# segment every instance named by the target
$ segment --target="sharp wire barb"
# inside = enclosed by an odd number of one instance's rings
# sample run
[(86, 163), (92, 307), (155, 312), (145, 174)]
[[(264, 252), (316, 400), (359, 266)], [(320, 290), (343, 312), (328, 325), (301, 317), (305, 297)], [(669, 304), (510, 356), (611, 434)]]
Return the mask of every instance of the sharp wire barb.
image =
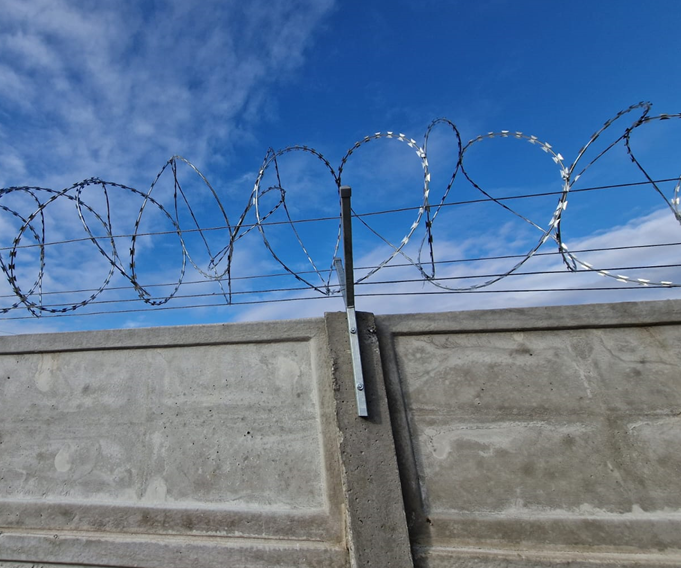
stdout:
[[(317, 262), (297, 226), (301, 223), (333, 221), (337, 224), (332, 259), (337, 257), (341, 242), (340, 193), (343, 173), (358, 149), (381, 140), (394, 140), (409, 147), (417, 155), (423, 174), (417, 206), (362, 213), (353, 212), (353, 218), (390, 248), (387, 256), (373, 265), (356, 268), (356, 284), (428, 283), (441, 290), (422, 294), (479, 292), (512, 275), (552, 274), (558, 271), (519, 271), (532, 257), (558, 253), (568, 271), (593, 272), (627, 285), (651, 288), (678, 287), (673, 282), (623, 275), (621, 271), (678, 267), (678, 264), (597, 269), (582, 259), (582, 252), (627, 249), (622, 247), (570, 251), (564, 241), (562, 223), (570, 193), (638, 186), (652, 187), (681, 224), (681, 178), (653, 179), (632, 150), (631, 139), (638, 129), (660, 120), (681, 119), (681, 114), (650, 115), (651, 103), (641, 102), (621, 111), (594, 133), (570, 165), (550, 144), (520, 132), (502, 131), (480, 135), (463, 144), (459, 129), (449, 119), (439, 118), (428, 125), (421, 145), (404, 134), (387, 131), (366, 136), (349, 148), (336, 169), (322, 153), (308, 146), (296, 145), (279, 150), (267, 150), (244, 210), (232, 224), (216, 190), (196, 166), (178, 154), (166, 161), (147, 191), (97, 178), (86, 179), (62, 190), (24, 186), (0, 189), (0, 218), (5, 216), (20, 228), (10, 243), (0, 247), (0, 268), (11, 288), (11, 304), (0, 308), (0, 315), (25, 308), (31, 316), (61, 316), (89, 305), (137, 301), (160, 308), (175, 298), (222, 297), (224, 306), (299, 300), (304, 298), (279, 298), (272, 300), (234, 301), (234, 296), (311, 290), (323, 297), (338, 297), (339, 289), (331, 284), (335, 269), (332, 261), (327, 269)], [(435, 252), (438, 219), (444, 208), (482, 202), (494, 204), (535, 230), (536, 240), (525, 254), (463, 259), (437, 260)], [(556, 166), (562, 190), (503, 197), (495, 197), (473, 178), (467, 166), (466, 153), (488, 139), (510, 139), (528, 143), (545, 153)], [(314, 158), (328, 174), (337, 192), (339, 215), (309, 219), (294, 219), (295, 208), (290, 207), (279, 162), (283, 156), (298, 153)], [(50, 292), (45, 285), (54, 281), (48, 271), (46, 248), (54, 245), (91, 243), (109, 265), (99, 287)], [(574, 189), (574, 184), (617, 145), (624, 146), (627, 156), (646, 181)], [(154, 270), (153, 262), (141, 263), (138, 259), (150, 236), (176, 236), (180, 261), (176, 281), (163, 283), (144, 283), (141, 269)], [(429, 139), (436, 128), (453, 132), (456, 142), (456, 164), (440, 200), (431, 200), (431, 166), (428, 156)], [(284, 271), (277, 275), (233, 276), (236, 244), (249, 234), (259, 235), (267, 251)], [(202, 227), (183, 180), (187, 174), (198, 180), (214, 202), (219, 225)], [(514, 261), (510, 269), (474, 275), (440, 277), (437, 269), (445, 264), (509, 258)], [(84, 234), (83, 238), (46, 240), (61, 207), (74, 206)], [(548, 224), (537, 223), (514, 208), (514, 200), (555, 196), (558, 200)], [(403, 238), (398, 242), (387, 239), (371, 221), (375, 216), (401, 212), (414, 212), (413, 222), (402, 231)], [(282, 224), (289, 227), (307, 263), (304, 267), (287, 263), (287, 250), (277, 250), (273, 231)], [(288, 275), (300, 282), (300, 287), (274, 287), (253, 291), (235, 291), (234, 281)], [(114, 206), (113, 195), (140, 202), (130, 231), (114, 231), (115, 222), (121, 216)], [(635, 116), (630, 125), (592, 159), (586, 158), (592, 145), (621, 118)], [(421, 278), (369, 281), (378, 271), (403, 266), (415, 266)], [(458, 201), (449, 200), (456, 180), (464, 178), (481, 198)], [(38, 267), (33, 283), (27, 286), (18, 255), (31, 254)], [(217, 283), (220, 292), (179, 295), (182, 284)], [(136, 300), (97, 300), (107, 290), (135, 290)], [(172, 177), (172, 206), (166, 207), (158, 196), (161, 180)], [(48, 299), (55, 294), (86, 294), (84, 298), (74, 303), (52, 302)], [(224, 231), (225, 237), (218, 250), (208, 240), (207, 231)], [(188, 239), (197, 234), (201, 254), (190, 254)], [(188, 267), (193, 267), (204, 280), (185, 282)], [(14, 198), (28, 198), (29, 212), (12, 204)], [(360, 293), (364, 296), (409, 295), (417, 292)], [(158, 228), (159, 220), (173, 228), (164, 231), (142, 230), (148, 225)], [(554, 253), (540, 252), (540, 248), (551, 240), (558, 248)], [(130, 285), (110, 286), (115, 275), (122, 276)], [(661, 184), (675, 182), (670, 198)], [(485, 290), (490, 293), (523, 292), (528, 290)], [(269, 171), (275, 182), (267, 186), (264, 179)], [(455, 284), (469, 279), (478, 280), (463, 287)], [(277, 211), (284, 217), (283, 221), (270, 220)], [(673, 246), (681, 243), (667, 243), (637, 246)], [(139, 310), (118, 310), (110, 313), (126, 313)], [(611, 289), (583, 287), (570, 290)], [(246, 222), (251, 214), (255, 222)]]

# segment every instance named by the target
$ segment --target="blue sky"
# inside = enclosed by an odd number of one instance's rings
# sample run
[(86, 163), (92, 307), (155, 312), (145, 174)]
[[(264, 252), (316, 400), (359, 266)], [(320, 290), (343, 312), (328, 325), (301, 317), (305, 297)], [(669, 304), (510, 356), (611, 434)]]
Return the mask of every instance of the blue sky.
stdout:
[[(183, 155), (209, 179), (231, 224), (237, 221), (252, 200), (253, 186), (267, 150), (302, 144), (315, 148), (336, 168), (351, 145), (374, 132), (402, 132), (422, 146), (427, 125), (444, 116), (456, 124), (464, 142), (489, 132), (520, 131), (549, 143), (568, 168), (594, 131), (618, 112), (640, 101), (652, 101), (651, 116), (681, 112), (681, 65), (675, 41), (681, 4), (673, 0), (551, 3), (536, 1), (437, 2), (300, 0), (288, 2), (148, 1), (0, 0), (0, 187), (37, 186), (60, 190), (92, 176), (146, 191), (171, 155)], [(0, 334), (307, 317), (342, 308), (342, 300), (307, 291), (252, 293), (302, 286), (293, 277), (273, 277), (283, 271), (255, 229), (235, 243), (232, 267), (234, 302), (319, 297), (315, 300), (227, 306), (217, 283), (205, 283), (202, 274), (189, 262), (177, 297), (154, 309), (138, 301), (127, 279), (116, 272), (96, 301), (66, 317), (34, 317), (21, 305), (0, 316)], [(681, 228), (665, 201), (649, 185), (572, 194), (561, 227), (571, 250), (681, 241)], [(358, 294), (403, 291), (413, 295), (358, 297), (358, 309), (380, 313), (667, 298), (678, 297), (677, 289), (456, 294), (425, 296), (422, 292), (438, 292), (411, 266), (384, 268), (358, 289)], [(433, 228), (435, 255), (441, 261), (524, 254), (534, 247), (543, 233), (493, 203), (443, 207)], [(381, 139), (365, 144), (347, 160), (342, 180), (353, 187), (353, 205), (359, 214), (423, 204), (423, 172), (417, 152), (400, 141)], [(472, 145), (466, 153), (466, 172), (490, 194), (501, 197), (562, 190), (561, 172), (548, 154), (522, 140), (494, 138)], [(108, 276), (110, 265), (91, 242), (46, 246), (42, 303), (70, 305), (88, 298)], [(289, 211), (294, 220), (338, 216), (338, 201), (332, 175), (312, 154), (297, 151), (277, 159)], [(654, 179), (679, 178), (680, 130), (678, 119), (645, 123), (632, 134), (632, 150)], [(183, 269), (177, 235), (137, 238), (136, 278), (154, 296), (168, 294)], [(612, 278), (564, 272), (510, 276), (488, 290), (536, 290), (621, 285)], [(601, 269), (677, 264), (678, 246), (582, 253), (580, 259)], [(439, 125), (429, 139), (428, 160), (432, 176), (430, 202), (437, 205), (456, 165), (456, 141), (449, 127)], [(586, 172), (573, 189), (644, 181), (620, 143)], [(44, 209), (46, 241), (68, 241), (86, 236), (73, 199), (59, 198)], [(220, 227), (225, 220), (209, 190), (185, 163), (178, 164), (179, 175), (201, 227)], [(330, 268), (337, 231), (336, 220), (296, 225), (309, 255), (321, 271)], [(469, 286), (511, 269), (518, 259), (439, 264), (437, 276), (456, 277), (449, 286)], [(264, 235), (282, 262), (295, 271), (310, 270), (309, 260), (288, 226), (266, 226)], [(116, 235), (133, 233), (144, 197), (110, 187), (110, 216)], [(186, 234), (185, 243), (198, 268), (210, 274), (210, 257), (229, 243), (226, 230)], [(355, 266), (374, 266), (390, 256), (393, 250), (355, 220)], [(383, 237), (398, 245), (416, 218), (414, 210), (365, 218)], [(510, 202), (516, 211), (546, 229), (559, 199), (555, 196)], [(106, 218), (104, 192), (91, 185), (83, 190), (84, 218), (98, 237), (105, 234), (93, 211)], [(18, 249), (16, 276), (23, 290), (30, 290), (40, 267), (39, 248)], [(638, 118), (634, 110), (614, 123), (584, 156), (584, 166)], [(173, 226), (154, 204), (148, 204), (138, 225), (139, 232), (173, 231)], [(15, 191), (1, 195), (0, 204), (27, 217), (37, 208), (28, 193)], [(9, 248), (23, 223), (4, 209), (0, 213), (0, 246)], [(680, 282), (680, 270), (671, 268), (626, 271), (632, 278)], [(561, 258), (546, 254), (528, 261), (518, 272), (561, 271)], [(171, 179), (167, 169), (151, 195), (168, 210), (173, 211)], [(459, 175), (448, 197), (448, 202), (476, 199), (482, 195)], [(402, 251), (415, 258), (424, 232), (424, 219)], [(2, 282), (0, 308), (14, 305), (9, 283)], [(127, 262), (130, 237), (115, 238), (121, 260)], [(258, 203), (264, 209), (277, 203), (278, 192), (270, 190)], [(193, 228), (188, 210), (180, 204), (181, 228)], [(264, 175), (262, 188), (276, 183), (272, 165)], [(538, 252), (555, 252), (557, 245), (550, 239)], [(659, 184), (670, 200), (675, 183)], [(284, 220), (282, 206), (268, 220)], [(87, 313), (139, 309), (115, 315)], [(34, 239), (26, 229), (19, 245)], [(256, 221), (252, 207), (243, 222)], [(201, 303), (210, 307), (174, 309)], [(30, 297), (39, 302), (39, 287)]]

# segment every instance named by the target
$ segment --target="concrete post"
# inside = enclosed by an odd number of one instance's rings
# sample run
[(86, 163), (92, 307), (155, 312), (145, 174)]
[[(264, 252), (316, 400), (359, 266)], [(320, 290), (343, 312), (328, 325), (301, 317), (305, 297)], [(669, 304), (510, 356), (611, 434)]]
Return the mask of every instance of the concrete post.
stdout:
[(348, 542), (352, 567), (370, 567), (413, 568), (412, 558), (394, 442), (373, 315), (366, 313), (358, 313), (358, 326), (369, 418), (358, 417), (356, 412), (352, 365), (346, 317), (345, 313), (329, 313), (324, 316), (331, 356), (342, 471), (348, 528)]

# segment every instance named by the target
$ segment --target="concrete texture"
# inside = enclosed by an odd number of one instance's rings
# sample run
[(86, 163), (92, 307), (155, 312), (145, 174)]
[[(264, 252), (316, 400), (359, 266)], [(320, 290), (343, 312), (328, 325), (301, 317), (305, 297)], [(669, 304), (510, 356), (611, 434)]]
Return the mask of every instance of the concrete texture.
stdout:
[(3, 338), (0, 347), (0, 561), (51, 562), (132, 566), (214, 566), (238, 560), (238, 566), (345, 566), (347, 562), (340, 502), (340, 475), (326, 338), (322, 320), (252, 325), (235, 325)]
[(0, 338), (0, 568), (90, 568), (329, 567), (524, 568), (621, 566), (645, 568), (681, 566), (681, 354), (681, 301), (377, 317), (357, 314), (369, 415), (367, 420), (357, 416), (346, 314), (327, 314), (324, 319)]
[(413, 566), (406, 520), (401, 495), (401, 489), (389, 412), (387, 403), (373, 315), (364, 313), (357, 314), (362, 364), (369, 416), (361, 419), (357, 414), (347, 321), (344, 312), (325, 315), (326, 326), (333, 363), (334, 389), (339, 432), (345, 502), (347, 512), (348, 538), (352, 567), (377, 567), (408, 568)]
[[(681, 565), (681, 484), (681, 356), (675, 347), (681, 339), (681, 302), (650, 303), (377, 317), (403, 485), (416, 562), (420, 566), (540, 566), (585, 565), (658, 566)], [(528, 560), (519, 561), (516, 555), (529, 550)], [(499, 551), (469, 554), (471, 549)]]
[(439, 549), (435, 547), (420, 548), (416, 547), (416, 562), (419, 567), (423, 565), (433, 568), (570, 568), (678, 568), (679, 562), (678, 555), (673, 553), (605, 553), (594, 550), (584, 551), (573, 551), (561, 550), (547, 551), (527, 549), (514, 549), (499, 550), (480, 548)]

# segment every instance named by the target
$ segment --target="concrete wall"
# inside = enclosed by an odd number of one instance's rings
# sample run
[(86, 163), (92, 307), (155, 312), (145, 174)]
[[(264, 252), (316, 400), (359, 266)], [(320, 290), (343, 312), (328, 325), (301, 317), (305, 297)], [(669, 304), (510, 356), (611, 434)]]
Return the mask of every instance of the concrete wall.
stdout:
[(155, 567), (439, 567), (681, 566), (681, 302), (666, 302), (377, 317), (359, 313), (359, 330), (370, 419), (357, 418), (345, 314), (310, 320), (0, 338), (0, 568), (64, 566)]
[(260, 325), (218, 326), (86, 333), (6, 338), (0, 348), (0, 434), (0, 527), (0, 556), (2, 560), (126, 566), (341, 566), (347, 565), (333, 399), (323, 321), (293, 322)]
[(681, 381), (681, 302), (663, 302), (377, 317), (410, 527), (416, 565), (429, 567), (572, 566), (681, 566)]

